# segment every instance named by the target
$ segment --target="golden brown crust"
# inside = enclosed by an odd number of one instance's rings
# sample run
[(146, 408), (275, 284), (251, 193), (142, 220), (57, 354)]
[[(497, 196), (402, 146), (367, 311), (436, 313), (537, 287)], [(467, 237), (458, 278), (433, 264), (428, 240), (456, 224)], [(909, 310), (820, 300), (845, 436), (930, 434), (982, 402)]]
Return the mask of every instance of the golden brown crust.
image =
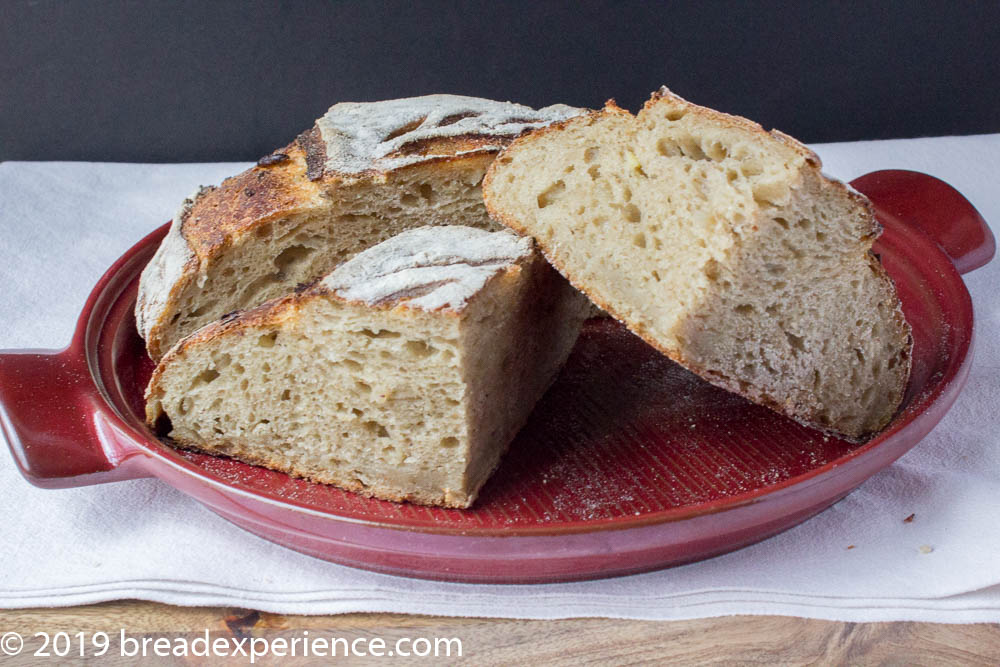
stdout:
[(201, 262), (214, 255), (235, 236), (249, 231), (277, 215), (284, 215), (314, 204), (320, 190), (305, 177), (306, 169), (305, 151), (295, 142), (277, 152), (289, 158), (263, 167), (258, 165), (225, 180), (220, 186), (205, 189), (195, 202), (182, 225), (182, 232), (190, 247)]

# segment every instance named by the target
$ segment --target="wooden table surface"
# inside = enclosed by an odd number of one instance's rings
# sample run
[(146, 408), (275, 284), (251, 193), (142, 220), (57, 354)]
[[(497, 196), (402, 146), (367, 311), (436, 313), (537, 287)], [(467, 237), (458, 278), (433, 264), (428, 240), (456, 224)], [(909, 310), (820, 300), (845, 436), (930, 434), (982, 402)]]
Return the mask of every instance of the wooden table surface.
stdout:
[[(185, 608), (138, 601), (123, 601), (78, 607), (0, 611), (0, 633), (17, 632), (25, 638), (25, 650), (17, 658), (0, 658), (0, 665), (37, 664), (45, 660), (29, 656), (42, 640), (32, 638), (34, 632), (90, 633), (104, 631), (117, 638), (124, 627), (127, 637), (196, 637), (208, 630), (211, 637), (263, 637), (328, 636), (348, 639), (382, 637), (388, 646), (399, 637), (456, 637), (462, 640), (463, 658), (388, 659), (397, 663), (507, 665), (527, 660), (538, 665), (610, 665), (644, 663), (699, 664), (809, 664), (1000, 665), (1000, 624), (949, 625), (925, 623), (843, 623), (784, 617), (744, 616), (673, 622), (635, 621), (590, 618), (546, 621), (433, 617), (392, 614), (351, 614), (324, 616), (289, 616), (238, 609), (211, 607)], [(248, 664), (247, 658), (215, 659), (155, 658), (158, 664)], [(143, 664), (134, 658), (121, 657), (116, 641), (101, 662), (108, 664)], [(262, 659), (257, 664), (316, 664), (316, 660), (298, 658)], [(363, 665), (387, 662), (387, 658), (368, 657), (332, 662)]]

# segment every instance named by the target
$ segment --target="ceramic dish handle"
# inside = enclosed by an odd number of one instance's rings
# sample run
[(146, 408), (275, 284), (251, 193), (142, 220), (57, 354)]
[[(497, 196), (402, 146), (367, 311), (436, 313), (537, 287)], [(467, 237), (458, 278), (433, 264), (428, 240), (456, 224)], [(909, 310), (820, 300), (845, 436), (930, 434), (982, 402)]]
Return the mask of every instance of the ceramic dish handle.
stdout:
[(104, 416), (97, 403), (101, 400), (92, 380), (83, 353), (75, 345), (62, 351), (36, 350), (11, 350), (0, 353), (0, 425), (16, 462), (25, 478), (34, 485), (49, 488), (80, 486), (145, 476), (144, 471), (129, 460), (135, 450), (127, 446), (127, 438)]
[(940, 179), (923, 173), (904, 170), (883, 170), (866, 174), (852, 181), (851, 185), (871, 200), (880, 218), (889, 218), (905, 227), (916, 227), (936, 242), (951, 259), (959, 273), (966, 273), (987, 264), (994, 257), (996, 246), (994, 236), (983, 218), (971, 203), (953, 187)]

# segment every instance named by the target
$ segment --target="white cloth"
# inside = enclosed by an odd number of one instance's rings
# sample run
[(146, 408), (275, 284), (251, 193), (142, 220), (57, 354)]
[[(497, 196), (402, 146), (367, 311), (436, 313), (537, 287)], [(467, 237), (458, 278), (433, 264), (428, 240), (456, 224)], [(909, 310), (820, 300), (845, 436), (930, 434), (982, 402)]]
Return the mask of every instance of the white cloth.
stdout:
[[(1000, 341), (1000, 260), (965, 276), (978, 314), (978, 348), (967, 388), (941, 424), (911, 452), (821, 515), (780, 535), (740, 551), (698, 563), (640, 575), (580, 583), (519, 586), (448, 584), (380, 575), (316, 560), (247, 534), (160, 481), (148, 479), (67, 490), (41, 490), (20, 478), (11, 458), (0, 450), (0, 555), (0, 607), (60, 606), (132, 597), (184, 605), (234, 605), (286, 613), (386, 612), (536, 618), (583, 616), (677, 619), (736, 614), (781, 614), (849, 621), (919, 620), (949, 622), (1000, 622)], [(177, 204), (199, 184), (213, 183), (246, 167), (242, 164), (149, 165), (62, 163), (0, 163), (0, 348), (61, 347), (68, 342), (77, 314), (92, 286), (112, 260), (174, 213)], [(1000, 221), (1000, 135), (818, 145), (827, 172), (845, 180), (879, 168), (909, 168), (937, 175), (961, 190), (988, 220)]]

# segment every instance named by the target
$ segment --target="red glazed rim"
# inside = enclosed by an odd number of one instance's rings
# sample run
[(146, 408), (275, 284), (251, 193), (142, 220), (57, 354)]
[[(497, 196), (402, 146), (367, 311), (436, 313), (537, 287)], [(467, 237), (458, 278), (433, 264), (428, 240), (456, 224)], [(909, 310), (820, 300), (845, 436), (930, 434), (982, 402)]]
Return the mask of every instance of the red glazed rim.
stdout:
[[(114, 302), (131, 281), (121, 279), (138, 255), (149, 250), (166, 233), (167, 224), (142, 239), (111, 266), (95, 287), (84, 308), (68, 353), (85, 353), (89, 370), (104, 402), (104, 412), (116, 428), (126, 431), (139, 449), (131, 455), (140, 453), (176, 468), (211, 485), (301, 512), (379, 528), (465, 536), (559, 535), (611, 530), (621, 530), (680, 520), (746, 505), (789, 489), (804, 489), (815, 479), (907, 432), (929, 431), (943, 413), (926, 425), (928, 408), (938, 402), (945, 411), (957, 397), (969, 369), (973, 321), (971, 300), (954, 265), (935, 242), (909, 227), (896, 236), (907, 241), (900, 251), (911, 256), (919, 256), (924, 269), (937, 273), (952, 290), (961, 318), (953, 329), (955, 337), (966, 331), (970, 334), (958, 342), (956, 358), (945, 376), (934, 384), (931, 390), (913, 398), (888, 429), (866, 444), (831, 462), (773, 485), (701, 504), (671, 508), (634, 517), (619, 517), (499, 529), (495, 528), (455, 527), (420, 521), (400, 520), (395, 522), (321, 511), (275, 494), (241, 488), (215, 478), (196, 465), (178, 456), (146, 430), (137, 428), (119, 410), (101, 379), (101, 368), (111, 368), (109, 349), (97, 351), (97, 344), (108, 310), (100, 308)], [(894, 220), (884, 220), (888, 228), (900, 224)], [(863, 179), (875, 176), (869, 175), (855, 182), (863, 187)]]
[[(972, 313), (970, 297), (948, 257), (967, 270), (990, 259), (992, 237), (981, 218), (955, 190), (930, 176), (889, 170), (861, 177), (854, 184), (871, 196), (888, 231), (880, 243), (890, 274), (904, 277), (900, 289), (918, 312), (934, 318), (912, 323), (930, 353), (907, 398), (907, 407), (881, 437), (844, 455), (838, 445), (805, 472), (802, 465), (786, 467), (783, 482), (758, 481), (759, 487), (708, 501), (693, 501), (665, 510), (600, 519), (585, 513), (562, 513), (556, 522), (505, 527), (499, 521), (484, 530), (468, 524), (481, 513), (450, 510), (410, 514), (417, 519), (395, 520), (391, 510), (408, 507), (391, 503), (385, 515), (380, 505), (365, 516), (325, 509), (322, 502), (307, 505), (293, 490), (281, 495), (288, 477), (260, 469), (245, 477), (215, 463), (242, 465), (208, 457), (192, 461), (156, 440), (136, 415), (137, 389), (144, 384), (134, 367), (116, 374), (115, 361), (141, 361), (130, 319), (133, 282), (163, 230), (152, 233), (115, 263), (94, 289), (81, 316), (71, 347), (62, 352), (0, 354), (0, 420), (24, 475), (40, 487), (73, 486), (153, 474), (190, 495), (234, 523), (268, 539), (320, 558), (377, 571), (439, 579), (505, 583), (554, 581), (620, 575), (703, 559), (756, 542), (806, 519), (825, 508), (909, 449), (940, 420), (957, 396), (969, 372), (972, 338)], [(767, 418), (764, 429), (745, 433), (767, 447), (783, 436), (800, 437), (805, 428), (774, 425)], [(715, 466), (721, 459), (712, 450), (696, 450), (697, 464)], [(658, 438), (656, 432), (629, 432), (645, 446)], [(530, 522), (534, 513), (527, 511), (517, 521)], [(720, 404), (713, 400), (702, 406), (715, 411)], [(361, 513), (363, 502), (345, 504)], [(960, 219), (958, 235), (948, 222)], [(626, 355), (644, 354), (626, 345)], [(571, 438), (565, 443), (574, 448), (583, 443)], [(524, 442), (535, 444), (536, 429)], [(283, 477), (277, 485), (265, 475)]]

